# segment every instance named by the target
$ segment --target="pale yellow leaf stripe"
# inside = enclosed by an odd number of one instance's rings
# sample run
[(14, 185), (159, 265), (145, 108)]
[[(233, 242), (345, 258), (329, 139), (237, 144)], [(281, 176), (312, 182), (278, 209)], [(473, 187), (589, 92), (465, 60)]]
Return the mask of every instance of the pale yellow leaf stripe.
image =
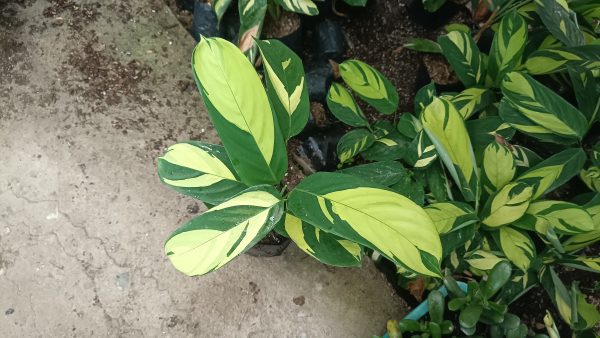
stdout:
[(206, 187), (225, 179), (236, 181), (234, 174), (230, 171), (228, 167), (216, 157), (209, 153), (209, 151), (215, 151), (208, 148), (204, 149), (200, 146), (196, 146), (186, 143), (179, 143), (169, 147), (165, 155), (160, 158), (175, 165), (196, 170), (205, 174), (196, 177), (179, 180), (162, 179), (167, 184), (179, 187)]
[(502, 249), (504, 253), (510, 261), (523, 271), (527, 271), (531, 263), (531, 257), (535, 255), (533, 244), (529, 239), (518, 231), (508, 227), (502, 227), (500, 230), (500, 241)]
[[(271, 208), (280, 201), (274, 196), (264, 191), (253, 191), (244, 193), (205, 212), (205, 214), (235, 206), (255, 206), (266, 208), (252, 217), (237, 224), (225, 231), (210, 229), (193, 230), (180, 233), (169, 239), (165, 245), (165, 251), (172, 263), (177, 269), (190, 276), (203, 274), (223, 266), (242, 252), (247, 247), (260, 231), (267, 220)], [(243, 233), (243, 238), (238, 242)]]
[(526, 213), (533, 192), (531, 187), (528, 186), (523, 188), (518, 194), (513, 193), (512, 190), (521, 183), (514, 182), (506, 185), (495, 195), (493, 195), (489, 215), (482, 220), (483, 223), (491, 227), (496, 227), (516, 221)]
[(208, 99), (222, 117), (240, 129), (248, 133), (254, 138), (259, 149), (268, 164), (272, 159), (274, 147), (275, 129), (273, 117), (266, 93), (256, 72), (246, 57), (232, 44), (220, 38), (203, 38), (195, 49), (193, 66), (196, 74)]
[[(272, 67), (266, 58), (263, 58), (263, 62), (268, 75), (271, 82), (276, 92), (277, 96), (289, 115), (291, 116), (296, 110), (300, 102), (301, 97), (304, 84), (304, 77), (301, 78), (300, 82), (294, 89), (292, 93), (288, 93), (286, 89), (284, 84)], [(284, 61), (283, 60), (282, 65), (284, 71), (292, 60), (288, 59)], [(270, 43), (269, 41), (265, 41), (265, 43)]]
[(300, 9), (301, 12), (307, 14), (311, 14), (311, 9), (316, 11), (317, 7), (316, 5), (313, 1), (309, 0), (283, 0), (283, 2), (288, 8), (293, 9)]

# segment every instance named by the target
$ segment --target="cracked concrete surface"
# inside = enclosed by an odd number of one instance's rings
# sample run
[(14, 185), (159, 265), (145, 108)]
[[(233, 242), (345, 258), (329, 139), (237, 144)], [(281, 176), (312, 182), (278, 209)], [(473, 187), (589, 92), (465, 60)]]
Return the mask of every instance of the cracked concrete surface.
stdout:
[(243, 255), (217, 272), (204, 277), (188, 278), (175, 271), (162, 253), (162, 242), (171, 231), (200, 210), (196, 202), (162, 187), (155, 174), (155, 161), (167, 145), (187, 139), (217, 140), (190, 76), (189, 59), (194, 43), (161, 1), (4, 0), (0, 4), (0, 151), (3, 157), (0, 169), (0, 337), (85, 336), (314, 337), (365, 337), (382, 333), (386, 319), (400, 317), (404, 307), (369, 261), (360, 269), (336, 269), (319, 264), (291, 245), (281, 258), (255, 258)]

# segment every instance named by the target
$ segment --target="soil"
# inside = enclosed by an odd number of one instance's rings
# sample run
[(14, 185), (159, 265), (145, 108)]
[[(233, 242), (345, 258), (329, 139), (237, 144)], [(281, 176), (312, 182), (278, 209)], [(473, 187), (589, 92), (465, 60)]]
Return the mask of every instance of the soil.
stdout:
[(272, 15), (267, 14), (265, 18), (264, 26), (262, 32), (262, 37), (267, 39), (274, 38), (280, 38), (288, 35), (298, 30), (301, 24), (301, 20), (298, 14), (286, 11), (282, 11), (278, 18), (275, 20)]

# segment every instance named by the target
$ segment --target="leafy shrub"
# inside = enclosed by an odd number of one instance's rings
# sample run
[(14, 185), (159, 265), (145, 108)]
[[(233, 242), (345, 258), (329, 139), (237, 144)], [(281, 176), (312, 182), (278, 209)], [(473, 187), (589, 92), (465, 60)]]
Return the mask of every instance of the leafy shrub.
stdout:
[[(224, 146), (192, 141), (171, 146), (157, 164), (161, 181), (178, 191), (216, 206), (177, 229), (165, 243), (165, 252), (175, 267), (187, 275), (201, 275), (219, 268), (261, 240), (272, 229), (289, 236), (302, 250), (323, 263), (339, 266), (360, 266), (364, 247), (374, 250), (396, 264), (408, 276), (427, 276), (441, 284), (444, 273), (460, 274), (466, 271), (482, 277), (481, 283), (472, 282), (466, 295), (455, 292), (449, 309), (460, 310), (460, 326), (465, 334), (474, 334), (477, 322), (488, 324), (497, 336), (523, 336), (521, 322), (506, 313), (506, 306), (538, 283), (545, 288), (564, 321), (576, 332), (586, 332), (600, 320), (598, 310), (588, 303), (576, 284), (567, 289), (555, 271), (558, 264), (600, 273), (600, 259), (579, 254), (582, 249), (600, 240), (600, 195), (598, 191), (598, 148), (590, 149), (584, 141), (600, 110), (600, 86), (596, 77), (600, 67), (600, 46), (594, 32), (572, 29), (576, 23), (566, 3), (550, 10), (551, 2), (543, 0), (532, 6), (505, 14), (498, 26), (489, 55), (480, 51), (469, 32), (456, 28), (438, 39), (437, 46), (466, 88), (460, 93), (437, 93), (433, 82), (416, 92), (414, 113), (404, 113), (397, 119), (398, 93), (384, 75), (359, 60), (348, 60), (339, 65), (343, 83), (333, 83), (327, 96), (328, 107), (339, 120), (353, 128), (340, 139), (337, 150), (343, 168), (336, 172), (320, 172), (309, 176), (288, 192), (281, 182), (288, 167), (286, 142), (302, 130), (310, 114), (302, 61), (281, 43), (274, 40), (256, 42), (264, 63), (266, 90), (249, 60), (233, 44), (221, 39), (202, 39), (193, 53), (193, 72), (210, 117)], [(562, 201), (558, 192), (578, 175), (593, 192), (578, 197), (575, 202)], [(353, 93), (382, 114), (395, 117), (371, 123), (355, 100)], [(574, 100), (569, 101), (554, 91), (555, 83), (574, 87)], [(359, 156), (372, 164), (350, 165)], [(585, 18), (589, 7), (573, 7)], [(444, 279), (451, 292), (452, 278)]]

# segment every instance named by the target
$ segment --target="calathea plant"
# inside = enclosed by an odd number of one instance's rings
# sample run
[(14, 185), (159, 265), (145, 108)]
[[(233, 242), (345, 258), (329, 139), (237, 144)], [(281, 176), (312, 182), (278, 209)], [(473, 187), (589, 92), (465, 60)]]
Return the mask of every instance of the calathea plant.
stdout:
[(281, 181), (287, 169), (286, 142), (302, 129), (308, 118), (308, 104), (302, 63), (296, 55), (281, 43), (275, 40), (257, 41), (265, 69), (266, 92), (258, 75), (246, 57), (232, 44), (219, 38), (203, 38), (194, 50), (192, 65), (197, 84), (210, 117), (224, 146), (191, 141), (172, 145), (158, 162), (159, 175), (164, 183), (180, 192), (216, 206), (177, 229), (165, 242), (165, 252), (175, 267), (187, 275), (201, 275), (219, 268), (255, 244), (273, 229), (286, 233), (303, 250), (324, 263), (340, 266), (357, 266), (361, 264), (362, 248), (367, 247), (377, 251), (397, 264), (415, 273), (432, 276), (441, 276), (440, 264), (442, 247), (434, 224), (424, 209), (386, 186), (358, 176), (374, 171), (369, 166), (342, 173), (317, 173), (309, 176), (288, 193)]
[[(593, 180), (595, 159), (588, 160), (586, 153), (595, 154), (584, 142), (589, 131), (597, 121), (600, 108), (600, 89), (597, 73), (600, 68), (600, 47), (595, 32), (587, 28), (587, 19), (578, 23), (572, 11), (583, 17), (589, 17), (589, 13), (577, 6), (551, 0), (543, 0), (504, 15), (498, 27), (489, 54), (482, 53), (468, 31), (453, 30), (438, 39), (437, 48), (446, 58), (465, 88), (461, 93), (436, 93), (433, 86), (427, 86), (419, 92), (429, 94), (416, 99), (425, 109), (415, 109), (415, 115), (400, 119), (398, 130), (413, 133), (424, 132), (431, 156), (442, 161), (454, 184), (447, 195), (451, 201), (430, 204), (425, 208), (436, 225), (441, 236), (443, 248), (443, 266), (459, 274), (467, 268), (473, 273), (485, 276), (500, 261), (509, 260), (515, 268), (511, 278), (498, 294), (498, 300), (508, 304), (538, 283), (542, 285), (557, 308), (563, 320), (578, 334), (588, 331), (600, 320), (598, 310), (587, 302), (575, 283), (569, 288), (563, 284), (555, 270), (558, 264), (599, 273), (598, 257), (581, 255), (578, 251), (600, 240), (600, 224), (598, 216), (598, 196)], [(558, 200), (560, 194), (552, 193), (578, 174), (594, 193), (578, 197), (576, 203)], [(544, 84), (542, 80), (551, 85), (557, 84), (573, 88), (573, 98), (569, 101)], [(545, 159), (517, 143), (528, 138), (527, 143), (545, 150)]]

